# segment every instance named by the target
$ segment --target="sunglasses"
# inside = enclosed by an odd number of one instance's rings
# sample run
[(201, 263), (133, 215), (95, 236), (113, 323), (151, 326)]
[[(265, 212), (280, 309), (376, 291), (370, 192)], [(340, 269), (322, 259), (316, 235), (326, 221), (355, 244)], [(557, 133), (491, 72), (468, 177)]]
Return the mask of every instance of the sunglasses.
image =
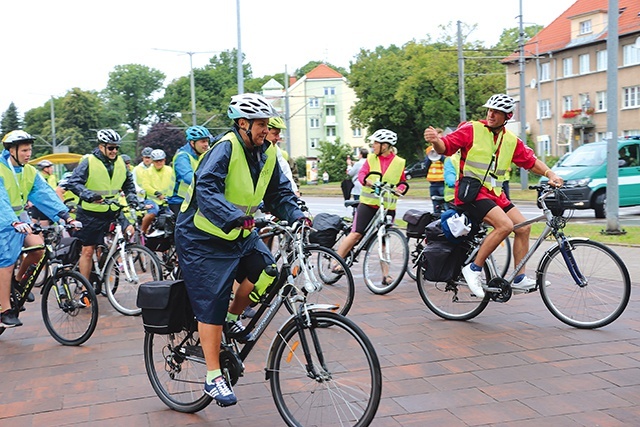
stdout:
[(106, 150), (110, 151), (114, 151), (115, 149), (115, 151), (119, 150), (120, 147), (118, 146), (105, 146)]

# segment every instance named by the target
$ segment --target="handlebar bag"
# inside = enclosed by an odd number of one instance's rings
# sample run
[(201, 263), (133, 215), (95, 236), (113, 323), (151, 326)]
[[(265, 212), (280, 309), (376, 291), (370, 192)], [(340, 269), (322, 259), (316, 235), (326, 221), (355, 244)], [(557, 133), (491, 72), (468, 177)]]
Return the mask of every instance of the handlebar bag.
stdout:
[(53, 255), (53, 259), (58, 260), (65, 265), (75, 265), (78, 261), (80, 257), (82, 247), (81, 243), (79, 239), (75, 237), (63, 237), (55, 247)]
[(309, 241), (312, 243), (316, 243), (324, 247), (331, 248), (335, 245), (338, 233), (343, 228), (343, 221), (341, 216), (333, 214), (321, 213), (314, 217), (313, 224), (313, 228), (317, 230), (309, 234)]

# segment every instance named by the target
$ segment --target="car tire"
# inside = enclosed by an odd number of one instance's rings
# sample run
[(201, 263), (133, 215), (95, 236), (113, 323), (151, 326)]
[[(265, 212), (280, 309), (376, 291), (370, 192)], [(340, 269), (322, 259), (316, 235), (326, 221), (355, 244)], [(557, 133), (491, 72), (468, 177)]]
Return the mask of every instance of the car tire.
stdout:
[(606, 198), (606, 194), (605, 192), (601, 192), (595, 196), (593, 208), (595, 213), (595, 218), (605, 218), (606, 216), (605, 208)]
[(411, 174), (405, 174), (405, 176), (406, 180), (410, 180), (412, 178)]

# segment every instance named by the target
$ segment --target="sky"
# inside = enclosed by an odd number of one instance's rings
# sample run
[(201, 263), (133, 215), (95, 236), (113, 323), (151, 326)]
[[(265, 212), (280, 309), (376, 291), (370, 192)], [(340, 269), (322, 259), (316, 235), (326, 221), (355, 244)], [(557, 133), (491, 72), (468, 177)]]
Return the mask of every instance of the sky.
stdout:
[(442, 33), (439, 26), (459, 21), (475, 28), (468, 36), (469, 40), (483, 41), (486, 47), (495, 44), (504, 28), (518, 27), (521, 3), (524, 24), (548, 25), (576, 0), (503, 0), (499, 2), (482, 2), (475, 0), (455, 0), (450, 3), (431, 0), (326, 0), (313, 2), (286, 0), (259, 1), (255, 0), (172, 1), (160, 0), (112, 0), (104, 2), (69, 0), (2, 0), (0, 7), (0, 115), (14, 102), (20, 114), (44, 104), (52, 97), (61, 97), (72, 88), (100, 91), (106, 87), (108, 75), (116, 65), (141, 64), (162, 71), (167, 77), (165, 84), (190, 72), (189, 54), (178, 52), (194, 52), (192, 59), (194, 68), (203, 67), (214, 54), (238, 47), (237, 6), (240, 2), (241, 47), (255, 77), (285, 72), (292, 73), (310, 61), (324, 61), (347, 69), (361, 49), (371, 50), (378, 46), (403, 45), (409, 41), (436, 40)]

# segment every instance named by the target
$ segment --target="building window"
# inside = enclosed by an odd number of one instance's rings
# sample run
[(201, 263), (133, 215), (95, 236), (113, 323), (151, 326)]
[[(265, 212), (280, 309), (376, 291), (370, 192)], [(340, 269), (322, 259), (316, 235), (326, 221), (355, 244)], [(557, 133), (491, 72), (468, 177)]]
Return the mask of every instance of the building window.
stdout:
[(353, 130), (352, 128), (352, 133), (353, 137), (362, 137), (362, 129), (360, 128), (354, 128)]
[(608, 59), (606, 50), (601, 50), (596, 53), (596, 70), (599, 71), (603, 71), (607, 70), (607, 63)]
[(596, 111), (601, 112), (603, 112), (607, 110), (607, 95), (606, 91), (598, 91), (600, 92), (596, 92)]
[(312, 128), (319, 128), (320, 126), (320, 119), (318, 118), (310, 118), (309, 127)]
[(632, 130), (624, 130), (623, 132), (623, 136), (636, 136), (640, 135), (640, 129), (634, 129)]
[(564, 58), (563, 61), (563, 75), (564, 77), (568, 77), (573, 75), (573, 65), (572, 58)]
[(309, 102), (308, 103), (310, 108), (319, 108), (319, 99), (317, 98), (309, 98)]
[(310, 138), (310, 148), (314, 149), (318, 147), (319, 139), (320, 138)]
[(570, 95), (568, 96), (563, 96), (562, 107), (563, 113), (567, 111), (569, 111), (573, 109), (572, 100), (572, 96)]
[(550, 64), (551, 63), (548, 62), (540, 64), (540, 74), (539, 79), (541, 82), (544, 81), (549, 81), (550, 79)]
[(587, 34), (592, 32), (592, 27), (591, 20), (588, 20), (580, 22), (579, 27), (580, 35)]
[(335, 107), (333, 106), (328, 106), (325, 108), (325, 112), (326, 116), (335, 116)]
[(542, 119), (551, 118), (551, 103), (549, 99), (544, 99), (546, 100), (542, 100), (538, 101), (538, 106), (537, 117), (538, 119)]
[(335, 94), (335, 87), (325, 87), (324, 90), (324, 95), (327, 96), (334, 96)]
[(623, 108), (631, 108), (640, 106), (640, 86), (636, 86), (634, 87), (629, 87), (623, 88)]
[(326, 136), (329, 137), (335, 137), (336, 135), (336, 127), (334, 126), (330, 126), (326, 127)]
[(607, 132), (597, 132), (595, 142), (606, 141), (606, 136)]
[(623, 46), (623, 66), (634, 65), (640, 63), (640, 49), (636, 48), (634, 44), (633, 44)]
[(590, 72), (590, 55), (588, 54), (582, 54), (584, 55), (579, 55), (579, 73), (582, 74), (586, 74)]

